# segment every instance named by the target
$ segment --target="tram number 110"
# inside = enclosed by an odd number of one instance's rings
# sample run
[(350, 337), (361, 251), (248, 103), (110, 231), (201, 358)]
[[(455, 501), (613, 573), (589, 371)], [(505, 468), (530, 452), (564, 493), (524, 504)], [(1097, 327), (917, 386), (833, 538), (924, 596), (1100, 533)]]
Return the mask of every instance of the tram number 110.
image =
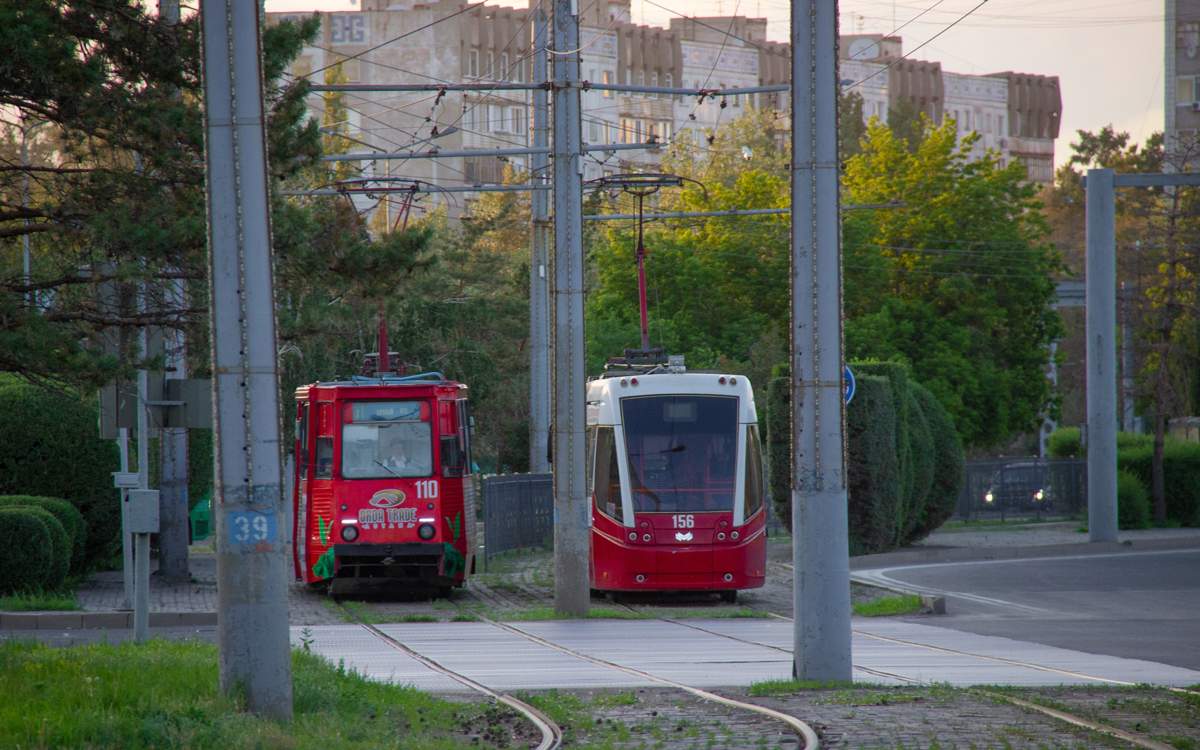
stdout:
[(676, 514), (672, 516), (673, 524), (673, 528), (680, 529), (690, 529), (695, 527), (695, 519), (693, 514)]

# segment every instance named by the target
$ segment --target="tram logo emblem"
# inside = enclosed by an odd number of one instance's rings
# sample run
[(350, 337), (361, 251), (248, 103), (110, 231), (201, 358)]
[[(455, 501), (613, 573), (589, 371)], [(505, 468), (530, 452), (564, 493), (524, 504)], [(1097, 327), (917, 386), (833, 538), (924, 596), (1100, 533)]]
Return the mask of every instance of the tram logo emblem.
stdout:
[(368, 501), (371, 506), (384, 509), (396, 507), (404, 503), (406, 496), (402, 490), (396, 489), (378, 490)]
[(676, 532), (675, 537), (676, 541), (684, 542), (693, 540), (693, 533), (689, 531), (685, 533), (683, 532)]

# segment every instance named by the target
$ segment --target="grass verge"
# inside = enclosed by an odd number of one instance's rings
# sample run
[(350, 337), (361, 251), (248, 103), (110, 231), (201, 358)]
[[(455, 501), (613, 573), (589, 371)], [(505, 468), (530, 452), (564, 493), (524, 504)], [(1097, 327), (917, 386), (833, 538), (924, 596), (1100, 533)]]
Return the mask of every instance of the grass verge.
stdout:
[(76, 600), (74, 592), (62, 591), (58, 592), (30, 592), (0, 596), (0, 611), (17, 612), (40, 611), (77, 611), (82, 609)]
[(153, 641), (146, 644), (98, 645), (56, 648), (29, 642), (0, 642), (0, 673), (5, 675), (5, 700), (0, 703), (0, 747), (50, 748), (83, 747), (100, 749), (183, 748), (198, 750), (240, 750), (254, 748), (327, 749), (419, 748), (423, 750), (497, 746), (490, 743), (513, 719), (484, 704), (449, 703), (413, 689), (374, 682), (302, 651), (293, 652), (294, 720), (288, 725), (242, 713), (240, 701), (218, 692), (217, 649), (208, 643)]
[(887, 596), (867, 602), (861, 602), (853, 604), (853, 613), (859, 616), (870, 617), (904, 615), (920, 613), (922, 606), (920, 597), (915, 595), (900, 595), (898, 596)]

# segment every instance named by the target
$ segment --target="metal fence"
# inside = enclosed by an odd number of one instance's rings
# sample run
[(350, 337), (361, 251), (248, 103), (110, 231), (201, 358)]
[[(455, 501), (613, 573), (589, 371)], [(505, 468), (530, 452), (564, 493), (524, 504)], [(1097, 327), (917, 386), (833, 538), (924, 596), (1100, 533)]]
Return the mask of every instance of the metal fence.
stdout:
[(517, 549), (550, 546), (553, 536), (553, 495), (552, 474), (516, 474), (487, 476), (482, 480), (483, 492), (484, 557), (488, 560), (500, 553)]
[(1008, 458), (1010, 459), (966, 462), (963, 482), (954, 517), (965, 520), (984, 518), (1039, 518), (1045, 516), (1073, 516), (1083, 514), (1086, 508), (1086, 459), (1073, 459)]

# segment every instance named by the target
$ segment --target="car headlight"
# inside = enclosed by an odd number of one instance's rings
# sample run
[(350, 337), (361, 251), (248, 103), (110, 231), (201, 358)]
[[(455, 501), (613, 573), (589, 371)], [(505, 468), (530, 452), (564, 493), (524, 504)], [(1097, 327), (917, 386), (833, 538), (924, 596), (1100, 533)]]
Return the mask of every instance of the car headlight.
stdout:
[(1034, 498), (1036, 501), (1040, 501), (1044, 499), (1044, 489), (1038, 489), (1034, 494)]
[(341, 537), (346, 542), (353, 542), (359, 537), (359, 531), (356, 525), (348, 524), (342, 526), (341, 531)]
[(418, 529), (418, 534), (421, 539), (426, 540), (432, 539), (435, 535), (436, 531), (434, 526), (431, 524), (421, 524)]
[(989, 491), (985, 494), (984, 499), (986, 503), (992, 503), (994, 499), (993, 492)]

